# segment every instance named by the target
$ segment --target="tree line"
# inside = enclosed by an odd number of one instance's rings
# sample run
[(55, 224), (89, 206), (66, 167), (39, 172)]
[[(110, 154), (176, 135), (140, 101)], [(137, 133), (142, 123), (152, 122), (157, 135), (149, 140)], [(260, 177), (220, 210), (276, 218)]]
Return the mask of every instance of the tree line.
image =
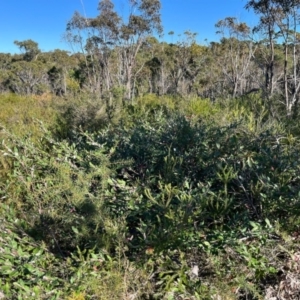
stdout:
[(85, 91), (95, 94), (101, 98), (112, 100), (116, 92), (122, 94), (123, 100), (127, 101), (148, 93), (163, 95), (170, 94), (184, 97), (193, 95), (214, 100), (221, 98), (238, 97), (255, 92), (260, 92), (264, 100), (271, 105), (275, 101), (284, 106), (287, 115), (292, 115), (299, 101), (300, 77), (299, 48), (300, 37), (298, 30), (300, 0), (249, 0), (244, 8), (254, 11), (259, 17), (259, 23), (253, 28), (233, 17), (227, 17), (216, 24), (216, 29), (220, 37), (220, 41), (202, 45), (197, 43), (197, 34), (189, 31), (185, 32), (176, 43), (169, 43), (161, 39), (162, 30), (160, 10), (161, 4), (159, 0), (140, 0), (130, 1), (129, 14), (127, 18), (123, 18), (117, 13), (111, 0), (100, 0), (98, 6), (98, 15), (91, 19), (76, 12), (67, 24), (65, 39), (75, 49), (73, 53), (57, 49), (50, 52), (42, 52), (36, 42), (31, 40), (15, 41), (22, 54), (0, 54), (0, 92), (10, 91), (20, 94), (39, 94), (50, 92), (60, 96)]

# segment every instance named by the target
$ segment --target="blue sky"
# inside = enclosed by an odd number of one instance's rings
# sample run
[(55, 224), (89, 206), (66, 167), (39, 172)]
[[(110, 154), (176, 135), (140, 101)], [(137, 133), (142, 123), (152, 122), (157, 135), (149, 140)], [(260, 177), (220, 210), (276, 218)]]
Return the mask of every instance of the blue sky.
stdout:
[[(38, 42), (39, 46), (42, 51), (50, 51), (56, 48), (65, 49), (69, 49), (67, 44), (62, 39), (66, 26), (67, 21), (71, 18), (75, 10), (79, 11), (82, 15), (84, 11), (89, 18), (97, 15), (97, 10), (98, 0), (0, 0), (0, 52), (5, 52), (18, 53), (18, 49), (13, 43), (14, 40), (21, 40), (31, 39)], [(206, 38), (209, 41), (215, 41), (219, 39), (215, 35), (215, 29), (214, 25), (217, 21), (226, 17), (235, 17), (253, 27), (257, 22), (257, 17), (252, 13), (245, 10), (246, 0), (161, 0), (162, 6), (162, 20), (165, 34), (171, 31), (175, 32), (174, 39), (176, 39), (176, 35), (182, 33), (187, 30), (198, 33), (198, 41), (203, 44)], [(117, 10), (121, 15), (126, 13), (126, 9), (128, 0), (114, 0), (115, 6)]]

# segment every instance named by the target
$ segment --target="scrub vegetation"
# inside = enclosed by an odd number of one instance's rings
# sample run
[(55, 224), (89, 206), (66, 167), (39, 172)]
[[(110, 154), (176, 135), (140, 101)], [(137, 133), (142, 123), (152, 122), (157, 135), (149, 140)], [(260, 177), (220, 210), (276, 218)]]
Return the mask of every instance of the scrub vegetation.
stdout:
[(254, 42), (247, 25), (229, 17), (215, 24), (222, 37), (220, 41), (204, 46), (196, 44), (194, 33), (186, 32), (183, 40), (175, 44), (159, 42), (153, 35), (162, 31), (160, 20), (160, 1), (152, 0), (131, 1), (133, 14), (126, 20), (119, 18), (110, 0), (102, 0), (99, 4), (99, 15), (95, 18), (86, 18), (76, 13), (67, 25), (66, 39), (82, 51), (72, 54), (59, 50), (43, 54), (34, 40), (16, 41), (23, 53), (19, 55), (0, 54), (0, 138), (0, 299), (65, 299), (70, 300), (105, 299), (214, 299), (299, 299), (300, 283), (300, 140), (298, 104), (299, 73), (297, 25), (298, 2), (273, 0), (248, 1), (247, 7), (261, 16), (260, 24), (254, 29), (266, 38)]

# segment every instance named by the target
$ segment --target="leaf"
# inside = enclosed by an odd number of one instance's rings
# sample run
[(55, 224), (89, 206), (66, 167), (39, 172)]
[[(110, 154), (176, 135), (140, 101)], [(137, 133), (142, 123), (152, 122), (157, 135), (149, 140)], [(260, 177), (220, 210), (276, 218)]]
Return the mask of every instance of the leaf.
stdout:
[(211, 246), (209, 242), (208, 241), (204, 241), (203, 244), (208, 247), (210, 247)]
[(79, 234), (79, 232), (77, 228), (73, 226), (72, 225), (72, 229), (75, 234)]
[(190, 188), (188, 180), (187, 182), (186, 180), (184, 184), (185, 188), (189, 189)]
[(268, 227), (271, 228), (272, 228), (272, 226), (268, 218), (266, 218), (265, 221)]
[(21, 279), (19, 282), (15, 282), (12, 284), (22, 289), (28, 293), (30, 293), (30, 291), (31, 291), (29, 287), (25, 285), (25, 284)]
[(251, 221), (249, 222), (252, 227), (252, 230), (255, 231), (259, 229), (259, 225), (256, 223)]
[(114, 179), (108, 178), (107, 181), (108, 184), (112, 186), (115, 186), (115, 182), (112, 180)]
[(35, 256), (39, 256), (44, 252), (40, 249), (36, 249), (38, 248), (34, 249), (32, 254)]
[(251, 169), (252, 165), (252, 161), (250, 157), (248, 157), (247, 162), (248, 165)]

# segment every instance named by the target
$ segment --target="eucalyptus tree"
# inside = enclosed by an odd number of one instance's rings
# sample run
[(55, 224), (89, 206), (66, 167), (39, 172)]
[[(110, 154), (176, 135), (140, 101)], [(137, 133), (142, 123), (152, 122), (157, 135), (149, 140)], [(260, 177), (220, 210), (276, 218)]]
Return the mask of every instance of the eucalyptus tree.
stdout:
[(160, 0), (131, 0), (130, 14), (127, 23), (123, 23), (120, 29), (121, 30), (120, 39), (122, 66), (122, 81), (126, 90), (125, 99), (131, 99), (133, 71), (136, 61), (137, 55), (141, 47), (148, 37), (156, 33), (160, 34), (162, 31), (160, 12), (161, 5)]
[[(283, 82), (283, 92), (287, 115), (291, 115), (294, 108), (298, 100), (298, 94), (300, 90), (300, 83), (298, 71), (298, 60), (297, 53), (298, 37), (297, 28), (299, 20), (299, 16), (298, 11), (300, 7), (300, 0), (249, 0), (245, 8), (253, 9), (255, 13), (260, 15), (260, 22), (256, 29), (262, 31), (267, 34), (268, 38), (269, 55), (266, 61), (265, 84), (265, 89), (267, 93), (267, 96), (271, 96), (277, 83)], [(275, 54), (275, 46), (276, 40), (278, 41), (283, 39), (284, 51), (284, 64), (282, 70), (282, 74), (275, 78), (274, 74)], [(292, 67), (289, 67), (289, 57), (292, 56)], [(292, 48), (292, 55), (288, 54)], [(284, 80), (280, 80), (282, 76)]]
[[(297, 54), (297, 47), (299, 43), (298, 36), (297, 27), (299, 24), (299, 20), (300, 16), (298, 10), (300, 7), (300, 0), (274, 0), (278, 8), (279, 13), (277, 14), (276, 23), (279, 28), (281, 36), (284, 41), (284, 51), (285, 55), (284, 64), (284, 92), (287, 115), (291, 115), (294, 107), (299, 99), (298, 95), (300, 88), (300, 81), (299, 66), (298, 62), (299, 58)], [(293, 56), (292, 57), (292, 65), (290, 69), (288, 65), (289, 61), (289, 56)], [(292, 53), (289, 55), (290, 50)]]
[(22, 41), (14, 41), (14, 44), (19, 47), (20, 50), (24, 53), (23, 58), (23, 59), (27, 61), (31, 61), (36, 60), (40, 52), (41, 52), (38, 46), (38, 43), (30, 39)]
[(267, 97), (272, 96), (274, 89), (274, 61), (275, 51), (274, 46), (276, 39), (276, 20), (275, 16), (277, 12), (277, 9), (272, 0), (249, 0), (246, 6), (247, 9), (253, 9), (256, 14), (260, 15), (260, 20), (258, 26), (254, 27), (254, 31), (260, 31), (267, 35), (268, 41), (269, 53), (266, 58), (265, 65), (265, 87), (264, 89)]
[(11, 90), (19, 94), (23, 94), (27, 95), (45, 92), (48, 88), (48, 77), (47, 73), (48, 69), (42, 62), (36, 61), (16, 61), (11, 64), (9, 79), (9, 85)]
[(27, 95), (37, 93), (41, 93), (47, 90), (49, 86), (48, 84), (47, 65), (40, 61), (38, 61), (38, 57), (41, 52), (39, 48), (37, 43), (30, 39), (29, 40), (19, 41), (14, 41), (14, 44), (18, 46), (23, 54), (20, 58), (16, 57), (12, 59), (12, 62), (9, 68), (9, 74), (8, 83), (11, 90), (17, 93)]
[(167, 54), (171, 60), (169, 63), (170, 75), (172, 82), (172, 92), (178, 94), (183, 94), (185, 89), (186, 82), (185, 81), (186, 71), (188, 67), (189, 62), (191, 58), (191, 47), (195, 42), (196, 33), (192, 33), (187, 30), (184, 34), (185, 38), (179, 41), (175, 44), (171, 44), (169, 48), (166, 49)]
[(250, 29), (246, 23), (240, 22), (235, 18), (231, 17), (226, 17), (225, 19), (218, 21), (216, 25), (217, 33), (222, 36), (221, 45), (222, 52), (219, 58), (218, 62), (224, 76), (224, 83), (228, 82), (231, 92), (231, 96), (234, 97), (241, 95), (251, 89), (252, 87), (247, 81), (247, 77), (249, 77), (250, 66), (254, 56), (257, 47), (250, 39)]
[(193, 89), (197, 83), (200, 73), (205, 71), (206, 63), (206, 59), (207, 57), (205, 51), (206, 47), (198, 45), (196, 42), (196, 38), (197, 34), (189, 31), (185, 31), (183, 39), (179, 40), (176, 44), (171, 43), (164, 48), (164, 57), (165, 69), (164, 73), (167, 74), (169, 90), (170, 92), (181, 95), (187, 95), (197, 91)]
[(86, 66), (92, 70), (89, 74), (90, 83), (92, 83), (92, 76), (98, 76), (96, 82), (94, 79), (93, 84), (99, 84), (97, 91), (101, 91), (103, 88), (102, 84), (105, 83), (105, 90), (110, 90), (114, 84), (122, 86), (125, 91), (124, 99), (131, 99), (134, 80), (135, 76), (134, 72), (137, 61), (137, 56), (143, 44), (150, 35), (162, 32), (160, 13), (161, 4), (159, 0), (129, 0), (129, 14), (127, 19), (122, 19), (114, 9), (114, 3), (110, 0), (100, 0), (98, 7), (99, 15), (94, 18), (88, 18), (81, 16), (77, 11), (67, 26), (67, 37), (72, 41), (78, 43), (83, 51), (89, 54), (86, 61)]
[(116, 58), (114, 52), (114, 48), (118, 42), (119, 29), (121, 22), (121, 18), (114, 10), (114, 6), (111, 0), (103, 0), (99, 2), (98, 6), (99, 16), (87, 20), (87, 27), (90, 31), (90, 33), (86, 45), (86, 49), (90, 55), (90, 68), (91, 68), (95, 78), (99, 79), (99, 87), (102, 93), (110, 90), (117, 80), (114, 75), (118, 71), (114, 67), (115, 63), (114, 62)]
[(101, 81), (100, 74), (97, 69), (101, 62), (94, 63), (94, 53), (90, 51), (91, 47), (87, 41), (91, 35), (90, 30), (88, 26), (88, 19), (81, 15), (76, 11), (69, 22), (67, 24), (67, 28), (65, 38), (71, 45), (74, 53), (81, 53), (80, 58), (79, 66), (80, 70), (80, 75), (82, 86), (82, 88), (87, 88), (91, 92), (100, 92), (100, 85)]
[[(69, 52), (64, 50), (56, 49), (54, 51), (42, 53), (37, 60), (40, 61), (47, 66), (48, 70), (47, 75), (48, 73), (48, 78), (49, 84), (53, 93), (57, 95), (66, 95), (68, 91), (72, 81), (75, 80), (75, 74), (78, 67), (79, 61), (75, 57), (71, 56)], [(79, 83), (76, 84), (79, 85)]]
[(9, 71), (12, 60), (12, 56), (10, 54), (4, 53), (0, 53), (0, 92), (3, 92), (8, 91), (8, 87)]

